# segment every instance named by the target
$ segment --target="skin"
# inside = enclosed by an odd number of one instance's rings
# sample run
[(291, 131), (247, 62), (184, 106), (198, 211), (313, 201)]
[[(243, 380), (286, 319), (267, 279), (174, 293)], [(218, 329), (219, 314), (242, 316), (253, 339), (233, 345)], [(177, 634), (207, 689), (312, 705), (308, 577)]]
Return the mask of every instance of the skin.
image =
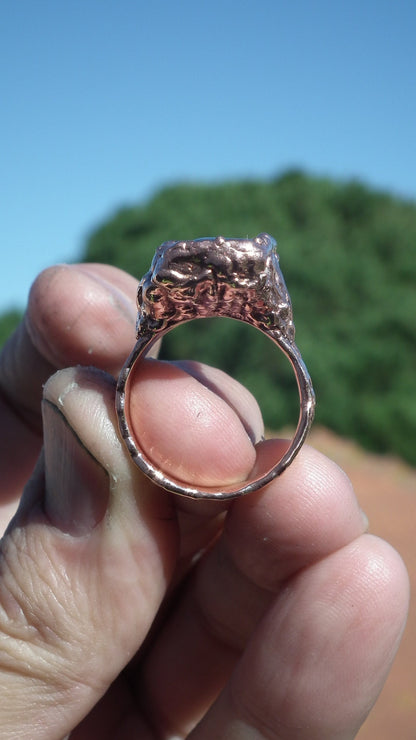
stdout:
[[(227, 504), (192, 501), (168, 494), (150, 483), (131, 462), (118, 436), (114, 408), (115, 377), (134, 342), (136, 280), (118, 270), (102, 265), (59, 266), (42, 273), (33, 286), (24, 323), (7, 345), (0, 360), (0, 432), (2, 529), (0, 583), (0, 724), (4, 738), (79, 739), (95, 737), (105, 740), (164, 740), (187, 737), (193, 740), (346, 740), (354, 737), (379, 693), (398, 646), (407, 613), (408, 583), (402, 560), (388, 544), (367, 533), (367, 525), (346, 475), (332, 462), (306, 445), (288, 470), (262, 491)], [(148, 452), (185, 480), (213, 484), (244, 479), (253, 460), (253, 440), (261, 438), (262, 421), (254, 398), (220, 371), (186, 363), (173, 366), (150, 358), (136, 373), (131, 391), (138, 428)], [(274, 441), (269, 454), (276, 455), (282, 443)]]

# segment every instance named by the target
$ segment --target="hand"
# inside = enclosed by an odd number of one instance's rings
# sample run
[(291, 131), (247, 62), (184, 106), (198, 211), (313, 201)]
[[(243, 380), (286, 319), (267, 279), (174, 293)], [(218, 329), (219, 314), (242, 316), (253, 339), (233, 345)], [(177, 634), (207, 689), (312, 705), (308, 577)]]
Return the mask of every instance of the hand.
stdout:
[[(398, 645), (406, 614), (408, 595), (407, 575), (399, 557), (386, 543), (369, 534), (347, 477), (334, 463), (306, 446), (287, 471), (263, 490), (229, 504), (192, 501), (166, 493), (151, 484), (130, 461), (117, 432), (114, 409), (114, 378), (134, 342), (135, 280), (112, 267), (86, 265), (57, 267), (43, 273), (33, 287), (25, 321), (5, 348), (0, 363), (1, 502), (4, 528), (20, 500), (18, 510), (2, 539), (0, 581), (0, 722), (2, 737), (58, 740), (71, 733), (71, 740), (98, 738), (105, 740), (189, 738), (193, 740), (303, 740), (346, 740), (354, 737), (380, 691)], [(149, 359), (143, 365), (131, 389), (144, 446), (185, 480), (212, 484), (245, 478), (255, 454), (250, 439), (260, 437), (262, 424), (257, 405), (247, 391), (219, 371), (192, 364), (173, 365)], [(43, 427), (39, 416), (43, 383)]]

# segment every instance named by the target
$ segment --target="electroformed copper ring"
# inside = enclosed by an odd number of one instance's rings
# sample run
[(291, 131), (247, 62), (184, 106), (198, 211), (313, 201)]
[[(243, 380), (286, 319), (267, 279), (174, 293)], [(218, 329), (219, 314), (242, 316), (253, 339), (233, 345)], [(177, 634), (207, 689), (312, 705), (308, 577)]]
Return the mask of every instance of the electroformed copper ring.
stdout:
[[(230, 499), (249, 493), (262, 487), (279, 475), (290, 465), (302, 446), (313, 420), (315, 404), (315, 397), (311, 379), (294, 340), (295, 331), (290, 298), (280, 269), (275, 240), (267, 234), (261, 234), (252, 240), (246, 239), (205, 238), (188, 241), (168, 241), (158, 247), (149, 270), (139, 283), (138, 294), (137, 342), (119, 376), (116, 394), (116, 406), (121, 434), (133, 460), (150, 479), (166, 490), (196, 499)], [(195, 487), (173, 478), (158, 469), (140, 448), (138, 440), (133, 437), (128, 403), (130, 374), (135, 363), (145, 356), (156, 341), (177, 325), (195, 319), (208, 317), (227, 317), (248, 323), (258, 329), (275, 343), (288, 358), (296, 375), (300, 404), (299, 418), (294, 436), (282, 457), (267, 469), (259, 471), (256, 465), (256, 476), (238, 484), (225, 486), (221, 490), (204, 487)]]

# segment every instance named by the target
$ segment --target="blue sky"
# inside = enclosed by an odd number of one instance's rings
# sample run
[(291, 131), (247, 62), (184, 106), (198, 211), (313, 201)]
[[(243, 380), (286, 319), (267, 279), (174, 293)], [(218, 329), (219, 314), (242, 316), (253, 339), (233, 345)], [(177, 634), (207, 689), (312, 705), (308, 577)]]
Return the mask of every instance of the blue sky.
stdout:
[(191, 0), (73, 0), (64, 4), (51, 0), (18, 0), (0, 5), (0, 79), (1, 101), (0, 132), (0, 311), (13, 305), (24, 306), (30, 283), (47, 264), (76, 259), (90, 230), (122, 205), (143, 201), (162, 185), (180, 180), (213, 181), (243, 177), (271, 177), (291, 166), (343, 179), (357, 177), (374, 186), (416, 199), (416, 3), (412, 0), (351, 0), (342, 3), (331, 0), (212, 0), (208, 3)]

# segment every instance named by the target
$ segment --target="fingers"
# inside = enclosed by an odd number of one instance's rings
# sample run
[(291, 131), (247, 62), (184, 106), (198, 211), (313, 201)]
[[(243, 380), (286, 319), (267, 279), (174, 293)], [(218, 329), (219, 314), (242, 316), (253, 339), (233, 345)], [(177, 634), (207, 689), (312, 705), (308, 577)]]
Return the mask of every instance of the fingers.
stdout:
[(322, 455), (306, 446), (283, 475), (260, 492), (236, 501), (228, 512), (222, 536), (200, 564), (194, 576), (189, 582), (175, 613), (159, 637), (144, 667), (140, 692), (145, 692), (146, 702), (161, 732), (184, 734), (192, 728), (225, 684), (252, 634), (270, 606), (280, 594), (284, 595), (289, 579), (353, 541), (365, 531), (366, 523), (358, 506), (349, 480), (337, 466)]
[[(131, 463), (114, 427), (114, 381), (102, 372), (78, 367), (55, 374), (45, 386), (43, 406), (44, 430), (44, 453), (37, 472), (3, 541), (4, 570), (9, 576), (0, 585), (0, 603), (5, 606), (1, 631), (9, 640), (12, 617), (6, 605), (16, 603), (21, 619), (13, 628), (16, 641), (10, 643), (12, 659), (16, 661), (13, 694), (24, 695), (27, 677), (35, 679), (38, 711), (42, 711), (42, 697), (65, 693), (68, 713), (55, 721), (76, 723), (96, 701), (142, 643), (165, 592), (177, 559), (178, 527), (172, 508), (174, 499), (151, 485)], [(207, 543), (216, 533), (211, 524), (222, 507), (212, 507), (210, 512), (203, 511), (199, 528), (194, 522), (185, 547), (188, 557)], [(213, 418), (217, 417), (216, 395), (185, 373), (185, 387), (176, 388), (180, 400), (186, 398), (188, 377), (194, 384), (194, 398), (210, 393), (207, 409)], [(150, 407), (148, 421), (156, 437), (167, 438), (163, 419)], [(216, 439), (213, 419), (207, 426), (206, 442), (211, 443), (214, 461), (226, 441)], [(172, 457), (180, 460), (182, 443), (176, 429), (172, 429)], [(164, 393), (162, 376), (150, 397), (155, 407)], [(25, 670), (19, 661), (16, 645), (25, 640)], [(243, 424), (232, 409), (237, 430), (251, 444)], [(46, 649), (53, 664), (38, 668)], [(33, 645), (30, 637), (32, 631), (43, 635)], [(250, 423), (250, 415), (241, 404), (241, 413)], [(10, 704), (11, 722), (15, 716), (14, 704)], [(207, 370), (215, 383), (216, 372)], [(34, 718), (29, 712), (27, 720), (30, 725)], [(88, 688), (79, 695), (80, 684)], [(85, 652), (91, 659), (79, 658)], [(6, 673), (9, 665), (0, 665)], [(91, 643), (96, 646), (91, 657)], [(226, 402), (218, 398), (219, 406)]]
[(40, 275), (31, 290), (28, 313), (26, 321), (28, 333), (35, 347), (50, 364), (57, 368), (78, 364), (93, 365), (114, 374), (118, 372), (133, 344), (136, 314), (135, 301), (137, 286), (137, 280), (117, 268), (101, 265), (66, 265), (51, 268)]
[(15, 518), (8, 529), (1, 546), (0, 613), (0, 722), (4, 736), (33, 737), (33, 726), (40, 728), (37, 737), (64, 737), (98, 700), (142, 643), (163, 597), (176, 559), (177, 530), (170, 499), (162, 490), (152, 488), (126, 456), (115, 427), (114, 384), (111, 377), (100, 372), (78, 368), (59, 372), (46, 385), (44, 405), (45, 443), (44, 453)]
[[(129, 675), (159, 732), (184, 734), (193, 729), (212, 702), (212, 709), (191, 735), (195, 740), (222, 736), (258, 740), (262, 737), (340, 739), (352, 737), (378, 692), (402, 630), (407, 600), (407, 582), (402, 563), (386, 545), (363, 534), (366, 526), (346, 477), (322, 456), (305, 448), (285, 474), (257, 494), (234, 502), (226, 516), (224, 532), (218, 519), (229, 505), (183, 501), (153, 487), (131, 463), (115, 429), (114, 380), (103, 372), (78, 368), (55, 374), (47, 384), (43, 403), (44, 451), (19, 509), (2, 542), (0, 580), (0, 724), (8, 736), (24, 731), (28, 736), (47, 714), (48, 731), (63, 737), (89, 711), (142, 644), (172, 578), (179, 553), (190, 559), (208, 545), (208, 551), (184, 587), (172, 617), (155, 639), (140, 666), (141, 678)], [(134, 295), (136, 282), (120, 272), (103, 266), (59, 267), (40, 276), (32, 292), (25, 323), (9, 343), (0, 362), (1, 403), (0, 442), (9, 441), (10, 453), (5, 462), (3, 502), (10, 505), (40, 448), (42, 435), (38, 420), (41, 386), (57, 366), (89, 362), (116, 374), (134, 342)], [(131, 390), (134, 431), (149, 458), (172, 476), (196, 485), (221, 485), (243, 481), (255, 465), (255, 442), (261, 437), (262, 420), (252, 399), (217, 372), (187, 363), (167, 364), (146, 359), (135, 367)], [(282, 442), (272, 441), (262, 447), (273, 460), (280, 456)]]
[[(249, 474), (254, 465), (256, 457), (255, 448), (238, 413), (226, 400), (179, 366), (155, 360), (143, 360), (134, 367), (132, 373), (132, 386), (129, 400), (132, 430), (142, 449), (152, 461), (166, 473), (189, 484), (212, 486), (219, 486), (244, 480)], [(247, 405), (249, 412), (253, 410), (257, 427), (261, 419), (260, 412), (247, 402), (249, 395), (247, 391), (239, 406)], [(235, 391), (240, 385), (230, 380), (228, 385)], [(215, 377), (215, 371), (211, 370), (211, 377)]]
[(27, 313), (24, 321), (6, 345), (0, 359), (0, 448), (4, 457), (2, 464), (2, 503), (12, 501), (19, 496), (24, 483), (33, 468), (41, 447), (41, 423), (40, 404), (43, 384), (56, 369), (78, 364), (94, 365), (112, 373), (117, 373), (134, 342), (135, 304), (136, 280), (116, 268), (95, 265), (63, 266), (48, 269), (39, 276), (31, 291)]
[(193, 740), (207, 740), (213, 737), (226, 737), (232, 740), (259, 740), (272, 737), (287, 740), (351, 740), (356, 734), (379, 693), (395, 654), (404, 624), (408, 599), (408, 584), (405, 569), (397, 554), (385, 543), (366, 534), (299, 574), (278, 597), (257, 629), (242, 659), (225, 690), (206, 717), (189, 737)]
[[(306, 444), (301, 452), (284, 474), (263, 490), (257, 498), (245, 496), (233, 509), (227, 522), (226, 537), (227, 547), (231, 557), (248, 579), (268, 591), (275, 591), (284, 580), (311, 563), (322, 558), (350, 542), (365, 531), (368, 525), (367, 519), (359, 506), (350, 480), (338, 465)], [(270, 443), (275, 446), (279, 443), (274, 440)]]
[(241, 421), (250, 439), (254, 443), (259, 442), (264, 436), (264, 424), (259, 406), (253, 395), (246, 388), (224, 372), (217, 368), (213, 368), (198, 362), (185, 360), (174, 363), (181, 368), (225, 401), (235, 412)]
[(131, 347), (134, 336), (135, 311), (134, 304), (136, 280), (114, 268), (91, 265), (61, 265), (47, 270), (40, 275), (32, 287), (25, 319), (16, 336), (11, 339), (2, 355), (0, 369), (0, 383), (5, 395), (21, 416), (35, 426), (40, 414), (39, 403), (42, 385), (55, 369), (79, 364), (96, 366), (109, 372), (118, 371)]

